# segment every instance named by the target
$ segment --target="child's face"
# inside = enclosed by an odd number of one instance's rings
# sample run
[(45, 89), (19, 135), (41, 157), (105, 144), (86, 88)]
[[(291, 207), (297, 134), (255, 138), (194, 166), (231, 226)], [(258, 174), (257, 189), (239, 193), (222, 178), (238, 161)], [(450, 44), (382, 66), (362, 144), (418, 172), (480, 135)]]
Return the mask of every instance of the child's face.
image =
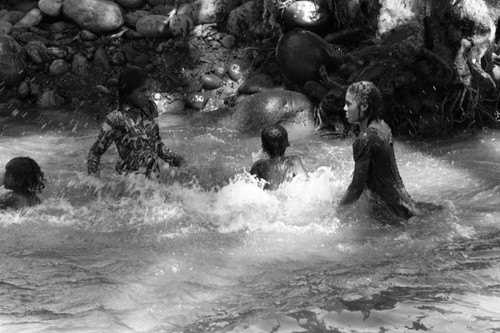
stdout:
[(150, 98), (150, 95), (151, 81), (148, 79), (143, 85), (139, 87), (132, 91), (130, 95), (130, 99), (135, 106), (141, 108), (145, 107)]

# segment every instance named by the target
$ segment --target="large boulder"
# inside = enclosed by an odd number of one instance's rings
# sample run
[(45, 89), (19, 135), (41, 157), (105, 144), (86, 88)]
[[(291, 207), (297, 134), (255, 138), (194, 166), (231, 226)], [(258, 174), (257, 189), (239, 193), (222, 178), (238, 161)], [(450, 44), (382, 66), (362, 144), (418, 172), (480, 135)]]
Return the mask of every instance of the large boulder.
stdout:
[(286, 83), (293, 87), (294, 86), (302, 87), (307, 81), (319, 79), (319, 70), (321, 66), (325, 66), (328, 72), (330, 72), (338, 68), (341, 63), (341, 56), (331, 45), (315, 33), (298, 29), (293, 29), (282, 36), (278, 43), (276, 50), (276, 54), (279, 65)]
[(233, 107), (231, 116), (222, 123), (228, 127), (237, 129), (242, 132), (248, 132), (252, 133), (259, 132), (266, 126), (279, 123), (312, 122), (312, 117), (314, 105), (306, 96), (300, 93), (292, 91), (275, 89), (276, 90), (268, 90), (247, 96), (241, 100)]
[(20, 82), (25, 77), (27, 64), (26, 63), (26, 55), (24, 49), (12, 38), (6, 35), (0, 35), (0, 85), (5, 84), (8, 86), (13, 86)]
[(120, 6), (114, 2), (105, 0), (64, 0), (62, 8), (62, 12), (81, 27), (95, 33), (100, 33), (113, 31), (118, 29), (123, 26), (124, 20)]

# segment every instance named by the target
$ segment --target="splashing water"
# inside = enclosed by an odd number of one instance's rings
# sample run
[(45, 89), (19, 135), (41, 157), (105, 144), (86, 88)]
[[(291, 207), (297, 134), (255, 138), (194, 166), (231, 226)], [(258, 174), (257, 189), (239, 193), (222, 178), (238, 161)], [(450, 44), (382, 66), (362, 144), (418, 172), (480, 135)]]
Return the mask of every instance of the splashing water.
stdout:
[(404, 227), (388, 227), (369, 217), (365, 199), (341, 211), (335, 207), (349, 183), (353, 169), (351, 139), (340, 141), (321, 138), (310, 127), (288, 126), (291, 145), (287, 153), (300, 155), (310, 174), (309, 181), (295, 180), (269, 192), (247, 173), (253, 162), (262, 156), (259, 136), (248, 136), (222, 128), (189, 127), (178, 117), (161, 115), (162, 136), (168, 147), (185, 155), (187, 164), (176, 170), (164, 165), (159, 182), (135, 176), (123, 177), (112, 173), (117, 154), (113, 147), (102, 158), (101, 179), (86, 175), (85, 157), (97, 134), (97, 123), (77, 131), (73, 125), (63, 129), (22, 124), (22, 135), (15, 135), (16, 122), (0, 136), (0, 167), (14, 156), (31, 156), (40, 163), (48, 181), (39, 206), (19, 212), (0, 212), (0, 332), (406, 332), (412, 330), (439, 332), (470, 332), (493, 331), (499, 327), (500, 243), (499, 212), (500, 134), (488, 131), (474, 138), (418, 143), (398, 141), (395, 147), (401, 174), (409, 193), (417, 200), (444, 204), (445, 210), (423, 218), (413, 218)]

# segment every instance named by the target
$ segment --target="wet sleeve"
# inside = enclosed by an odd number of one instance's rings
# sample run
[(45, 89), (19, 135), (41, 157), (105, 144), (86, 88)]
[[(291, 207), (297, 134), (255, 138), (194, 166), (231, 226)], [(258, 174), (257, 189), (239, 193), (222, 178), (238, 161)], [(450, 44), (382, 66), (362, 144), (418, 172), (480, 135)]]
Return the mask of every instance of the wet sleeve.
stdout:
[(360, 136), (353, 144), (353, 158), (355, 162), (357, 162), (365, 160), (369, 160), (371, 159), (372, 147), (372, 141), (369, 136), (365, 133), (364, 133), (360, 135)]
[(114, 133), (116, 131), (116, 127), (112, 116), (108, 116), (105, 121), (101, 126), (101, 130), (99, 134), (97, 139), (91, 147), (88, 156), (87, 160), (88, 172), (89, 175), (97, 175), (99, 172), (100, 158), (107, 150), (110, 146), (113, 141)]

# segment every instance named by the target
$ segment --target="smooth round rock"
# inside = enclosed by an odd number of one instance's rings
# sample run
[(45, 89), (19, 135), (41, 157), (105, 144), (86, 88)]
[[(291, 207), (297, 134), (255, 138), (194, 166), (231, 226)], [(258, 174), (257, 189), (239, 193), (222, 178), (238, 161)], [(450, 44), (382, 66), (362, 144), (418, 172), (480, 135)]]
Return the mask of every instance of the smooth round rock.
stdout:
[(319, 79), (319, 69), (323, 64), (329, 70), (335, 70), (341, 65), (341, 58), (339, 52), (335, 50), (332, 46), (319, 36), (312, 32), (299, 29), (293, 29), (282, 36), (279, 41), (276, 50), (276, 56), (282, 73), (286, 81), (295, 85), (302, 86), (308, 81)]
[(243, 74), (243, 70), (241, 64), (238, 62), (232, 62), (228, 65), (227, 72), (229, 77), (236, 82), (242, 79), (244, 75)]
[(221, 64), (216, 64), (213, 69), (214, 74), (222, 78), (225, 74), (226, 76), (227, 70), (225, 64)]
[(209, 90), (216, 89), (222, 86), (223, 81), (222, 81), (221, 77), (218, 76), (214, 74), (203, 74), (201, 78), (203, 88)]
[(186, 104), (187, 106), (198, 110), (202, 110), (206, 105), (210, 99), (209, 96), (203, 93), (198, 92), (195, 92), (188, 94), (185, 99)]
[(327, 10), (324, 9), (314, 2), (310, 1), (296, 1), (289, 5), (285, 10), (283, 14), (283, 23), (285, 31), (295, 28), (299, 28), (305, 30), (312, 31), (316, 33), (320, 33), (326, 30), (331, 23), (330, 16)]

